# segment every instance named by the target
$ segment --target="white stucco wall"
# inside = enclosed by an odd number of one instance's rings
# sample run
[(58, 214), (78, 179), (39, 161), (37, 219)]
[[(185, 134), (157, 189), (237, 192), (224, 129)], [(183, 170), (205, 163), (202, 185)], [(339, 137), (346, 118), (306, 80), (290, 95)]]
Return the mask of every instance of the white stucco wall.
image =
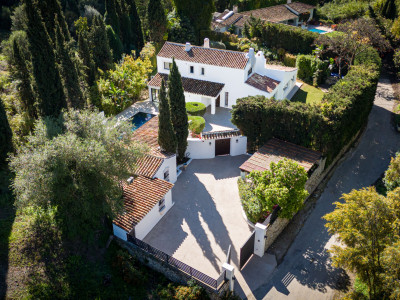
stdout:
[(173, 205), (172, 199), (172, 195), (171, 190), (165, 195), (165, 207), (163, 211), (159, 213), (159, 207), (158, 203), (154, 206), (150, 212), (135, 226), (135, 235), (137, 239), (143, 240), (145, 237), (161, 219), (169, 210)]
[(235, 156), (245, 154), (247, 153), (247, 137), (245, 136), (241, 136), (237, 137), (231, 138), (230, 147), (230, 154), (231, 156)]
[(189, 155), (190, 158), (195, 159), (210, 159), (215, 157), (215, 140), (204, 140), (192, 138), (188, 138), (188, 146), (186, 151), (186, 155)]
[(113, 225), (113, 234), (117, 237), (125, 241), (127, 241), (127, 232), (121, 228), (114, 224)]
[(176, 182), (177, 178), (177, 174), (176, 170), (177, 166), (176, 161), (176, 155), (174, 155), (165, 159), (160, 167), (157, 171), (154, 177), (157, 178), (164, 180), (165, 180), (164, 175), (165, 170), (168, 168), (169, 170), (169, 182), (174, 183)]

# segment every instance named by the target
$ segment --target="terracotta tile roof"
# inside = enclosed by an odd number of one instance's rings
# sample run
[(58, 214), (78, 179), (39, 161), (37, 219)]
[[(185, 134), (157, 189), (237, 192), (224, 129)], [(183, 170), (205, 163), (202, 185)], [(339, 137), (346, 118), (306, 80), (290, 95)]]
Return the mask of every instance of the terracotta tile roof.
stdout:
[(155, 116), (132, 133), (132, 139), (141, 143), (145, 143), (149, 146), (151, 155), (159, 157), (164, 158), (174, 155), (173, 153), (169, 153), (161, 150), (158, 143), (158, 120), (159, 120), (158, 116)]
[(311, 9), (315, 8), (315, 6), (304, 3), (298, 2), (292, 2), (294, 3), (286, 4), (286, 5), (300, 14), (307, 13), (309, 13)]
[(289, 71), (294, 71), (298, 68), (294, 67), (291, 67), (279, 65), (275, 65), (267, 64), (264, 66), (268, 69), (271, 69), (284, 71), (291, 72)]
[(241, 134), (239, 130), (227, 130), (225, 131), (221, 131), (207, 132), (203, 132), (201, 135), (203, 140), (214, 139), (222, 139), (229, 138), (237, 136), (241, 136)]
[(249, 77), (245, 83), (249, 85), (262, 91), (270, 93), (274, 91), (277, 86), (279, 85), (280, 81), (275, 80), (267, 76), (264, 76), (257, 73), (254, 73)]
[(159, 179), (150, 179), (143, 176), (139, 176), (130, 184), (123, 184), (124, 212), (112, 222), (119, 227), (125, 230), (129, 233), (150, 211), (167, 193), (173, 187), (172, 183)]
[(234, 24), (236, 27), (240, 27), (240, 28), (244, 27), (244, 25), (250, 18), (250, 16), (244, 15), (242, 15), (242, 18), (238, 19), (236, 23)]
[(292, 19), (297, 18), (297, 15), (292, 12), (283, 4), (282, 5), (278, 5), (249, 11), (241, 12), (241, 14), (258, 18), (265, 21), (274, 22), (280, 22)]
[[(184, 91), (190, 93), (202, 95), (206, 96), (215, 97), (219, 95), (225, 84), (202, 80), (192, 79), (193, 78), (182, 77), (182, 83)], [(148, 86), (159, 87), (161, 86), (161, 81), (163, 78), (166, 83), (168, 79), (168, 74), (158, 73), (149, 81)]]
[(244, 69), (247, 64), (248, 60), (246, 53), (242, 52), (200, 47), (201, 46), (193, 46), (189, 52), (185, 51), (185, 44), (181, 44), (169, 42), (166, 42), (158, 54), (157, 57), (174, 58), (180, 60), (196, 63), (219, 66), (223, 67), (239, 69)]
[(159, 169), (162, 164), (164, 160), (162, 157), (158, 157), (151, 155), (146, 155), (143, 157), (138, 159), (136, 166), (135, 172), (135, 175), (139, 175), (144, 176), (149, 178), (153, 178)]
[(320, 152), (316, 151), (300, 146), (274, 138), (271, 139), (255, 153), (245, 162), (240, 166), (240, 169), (247, 172), (256, 171), (263, 171), (269, 169), (270, 163), (273, 162), (277, 163), (279, 161), (285, 158), (294, 160), (300, 165), (304, 167), (307, 172), (311, 169), (314, 164), (320, 159), (322, 155)]

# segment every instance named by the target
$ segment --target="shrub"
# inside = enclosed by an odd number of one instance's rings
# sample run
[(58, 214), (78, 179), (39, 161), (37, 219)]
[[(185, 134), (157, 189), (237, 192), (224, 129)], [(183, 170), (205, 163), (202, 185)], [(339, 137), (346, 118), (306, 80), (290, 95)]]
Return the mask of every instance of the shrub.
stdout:
[(393, 57), (394, 65), (399, 75), (400, 69), (400, 48), (396, 48), (398, 49), (395, 49)]
[(187, 102), (186, 105), (186, 109), (188, 114), (192, 116), (202, 116), (204, 115), (206, 111), (206, 107), (203, 103), (199, 102)]
[(328, 63), (321, 60), (312, 55), (299, 55), (296, 61), (296, 65), (298, 69), (298, 78), (302, 80), (307, 83), (315, 85), (321, 84), (327, 76), (328, 67)]
[(262, 221), (263, 217), (268, 217), (264, 213), (263, 208), (259, 200), (256, 196), (251, 188), (251, 184), (240, 178), (238, 180), (238, 185), (239, 193), (244, 212), (249, 220), (254, 224), (260, 221)]
[(127, 252), (123, 250), (118, 250), (114, 259), (113, 266), (121, 272), (123, 279), (126, 283), (131, 284), (139, 285), (145, 283), (145, 278), (143, 273), (135, 266), (136, 262), (135, 258)]
[(189, 130), (194, 133), (199, 134), (202, 132), (205, 127), (205, 120), (203, 117), (197, 116), (188, 116), (189, 124)]
[(386, 188), (390, 191), (400, 186), (400, 152), (398, 152), (395, 157), (391, 158), (391, 161), (388, 168), (385, 173), (383, 180), (384, 183)]
[(296, 65), (296, 59), (297, 59), (296, 55), (294, 55), (289, 53), (285, 53), (284, 57), (283, 58), (283, 64), (286, 66), (291, 67), (295, 67)]

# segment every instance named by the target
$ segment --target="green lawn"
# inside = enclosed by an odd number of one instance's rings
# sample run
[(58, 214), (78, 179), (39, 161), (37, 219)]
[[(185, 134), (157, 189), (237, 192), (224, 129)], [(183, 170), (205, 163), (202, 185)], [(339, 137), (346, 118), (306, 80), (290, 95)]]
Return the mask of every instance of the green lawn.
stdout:
[(301, 87), (292, 98), (291, 101), (295, 102), (299, 102), (311, 104), (315, 104), (321, 102), (322, 99), (325, 93), (321, 90), (305, 83), (301, 86)]

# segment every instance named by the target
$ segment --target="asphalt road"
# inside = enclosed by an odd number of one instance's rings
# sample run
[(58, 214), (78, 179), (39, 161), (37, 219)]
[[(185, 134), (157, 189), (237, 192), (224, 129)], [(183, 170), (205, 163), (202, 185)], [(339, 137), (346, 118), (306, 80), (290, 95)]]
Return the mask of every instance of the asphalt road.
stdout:
[(265, 284), (252, 292), (254, 296), (249, 296), (249, 299), (305, 299), (332, 299), (336, 291), (344, 288), (350, 282), (346, 272), (331, 266), (330, 256), (327, 250), (336, 241), (329, 234), (324, 226), (326, 222), (321, 218), (334, 209), (333, 203), (339, 200), (343, 193), (347, 193), (354, 189), (358, 189), (372, 185), (387, 168), (391, 158), (400, 147), (400, 133), (396, 133), (391, 123), (394, 96), (392, 87), (388, 78), (382, 76), (379, 82), (373, 108), (369, 117), (367, 128), (356, 148), (347, 154), (345, 159), (337, 168), (320, 197), (314, 209), (288, 251), (283, 261), (276, 269), (269, 278), (265, 278)]

